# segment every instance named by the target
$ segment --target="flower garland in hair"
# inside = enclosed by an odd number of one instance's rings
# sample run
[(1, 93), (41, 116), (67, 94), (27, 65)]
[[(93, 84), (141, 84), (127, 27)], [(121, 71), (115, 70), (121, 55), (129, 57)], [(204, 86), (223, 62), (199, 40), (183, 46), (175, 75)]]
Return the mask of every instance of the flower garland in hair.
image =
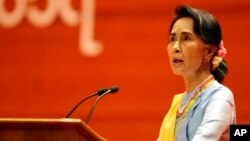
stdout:
[(226, 47), (225, 49), (223, 41), (222, 39), (219, 46), (218, 55), (219, 56), (214, 56), (212, 62), (213, 66), (213, 70), (214, 70), (218, 67), (220, 63), (223, 59), (225, 56), (227, 52)]

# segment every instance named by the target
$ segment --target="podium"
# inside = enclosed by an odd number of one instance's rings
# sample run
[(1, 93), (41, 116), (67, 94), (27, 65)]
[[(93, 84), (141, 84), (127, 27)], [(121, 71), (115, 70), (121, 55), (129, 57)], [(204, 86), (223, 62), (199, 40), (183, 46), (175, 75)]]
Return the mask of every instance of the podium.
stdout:
[(107, 141), (99, 135), (87, 125), (84, 123), (79, 119), (65, 118), (57, 119), (23, 118), (0, 118), (0, 141)]

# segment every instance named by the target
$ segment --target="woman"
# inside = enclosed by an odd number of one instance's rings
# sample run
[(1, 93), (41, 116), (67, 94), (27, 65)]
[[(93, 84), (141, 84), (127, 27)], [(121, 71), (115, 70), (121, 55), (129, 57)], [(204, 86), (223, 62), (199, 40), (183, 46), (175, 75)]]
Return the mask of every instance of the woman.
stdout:
[(186, 5), (182, 5), (176, 8), (176, 16), (170, 26), (170, 31), (168, 47), (167, 48), (171, 67), (174, 74), (182, 76), (185, 84), (186, 91), (181, 94), (175, 95), (170, 109), (164, 119), (160, 130), (160, 134), (158, 140), (163, 141), (208, 141), (229, 140), (229, 125), (235, 123), (235, 110), (233, 94), (229, 89), (221, 84), (227, 72), (227, 66), (223, 58), (225, 57), (226, 51), (223, 44), (221, 30), (220, 26), (216, 19), (209, 13), (201, 10), (196, 9)]

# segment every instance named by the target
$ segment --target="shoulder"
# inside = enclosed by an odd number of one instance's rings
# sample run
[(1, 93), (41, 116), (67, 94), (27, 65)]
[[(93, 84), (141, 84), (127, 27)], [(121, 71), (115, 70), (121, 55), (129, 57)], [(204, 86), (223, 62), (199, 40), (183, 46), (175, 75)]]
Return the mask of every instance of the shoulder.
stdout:
[(211, 93), (211, 99), (212, 101), (217, 100), (225, 100), (231, 103), (234, 103), (234, 97), (232, 92), (229, 88), (224, 85), (221, 84), (216, 81), (214, 81), (212, 85), (210, 87), (208, 91), (211, 91), (208, 93)]
[(213, 98), (220, 99), (226, 98), (231, 99), (233, 99), (233, 94), (231, 90), (227, 87), (221, 84), (216, 81), (215, 82), (216, 86), (217, 84), (217, 89), (214, 94), (213, 97)]

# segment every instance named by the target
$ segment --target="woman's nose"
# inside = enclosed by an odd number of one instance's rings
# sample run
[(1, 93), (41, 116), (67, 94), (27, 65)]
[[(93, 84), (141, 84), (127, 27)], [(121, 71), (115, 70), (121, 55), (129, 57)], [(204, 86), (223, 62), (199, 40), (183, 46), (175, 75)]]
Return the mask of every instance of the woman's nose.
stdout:
[(175, 53), (179, 53), (181, 51), (180, 48), (179, 42), (178, 41), (174, 43), (173, 48), (173, 52)]

